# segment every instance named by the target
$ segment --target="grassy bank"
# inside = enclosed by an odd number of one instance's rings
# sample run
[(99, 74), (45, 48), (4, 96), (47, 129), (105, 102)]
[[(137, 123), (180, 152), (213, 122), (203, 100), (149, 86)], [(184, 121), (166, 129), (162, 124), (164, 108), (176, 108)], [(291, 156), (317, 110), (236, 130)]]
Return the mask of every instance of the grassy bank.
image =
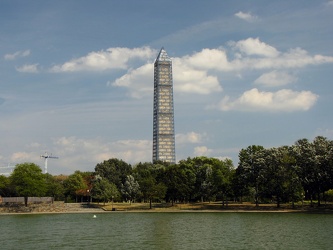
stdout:
[(173, 205), (169, 203), (153, 203), (151, 210), (149, 203), (131, 203), (133, 204), (125, 203), (109, 203), (105, 205), (100, 205), (101, 208), (106, 211), (149, 211), (160, 212), (195, 211), (226, 211), (235, 212), (239, 211), (250, 212), (260, 211), (265, 212), (265, 211), (278, 212), (322, 212), (333, 213), (333, 204), (329, 204), (321, 205), (320, 207), (316, 206), (312, 206), (309, 204), (296, 204), (294, 209), (291, 204), (281, 204), (279, 208), (274, 204), (261, 204), (257, 206), (251, 203), (230, 203), (223, 206), (221, 202), (199, 203), (178, 203)]
[(257, 207), (251, 203), (230, 203), (223, 206), (221, 202), (189, 203), (177, 203), (173, 205), (170, 203), (153, 203), (151, 209), (149, 203), (106, 203), (104, 206), (104, 203), (66, 203), (58, 201), (51, 204), (29, 204), (27, 208), (22, 204), (17, 204), (9, 206), (0, 205), (0, 214), (9, 213), (51, 213), (98, 212), (157, 212), (291, 212), (314, 213), (333, 213), (333, 203), (324, 204), (319, 207), (316, 205), (312, 206), (308, 203), (298, 204), (293, 208), (291, 204), (282, 204), (278, 209), (276, 204), (261, 204)]

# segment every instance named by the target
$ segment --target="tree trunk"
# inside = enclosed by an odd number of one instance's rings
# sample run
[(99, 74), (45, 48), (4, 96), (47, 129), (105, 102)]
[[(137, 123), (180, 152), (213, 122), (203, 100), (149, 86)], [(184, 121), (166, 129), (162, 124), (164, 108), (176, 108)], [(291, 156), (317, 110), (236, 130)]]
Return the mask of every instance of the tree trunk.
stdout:
[(151, 197), (149, 201), (150, 203), (150, 209), (152, 209), (152, 201)]
[(258, 184), (256, 181), (255, 194), (255, 199), (256, 207), (260, 206), (259, 205), (259, 199), (258, 195), (259, 197), (258, 192)]
[(256, 192), (255, 197), (255, 203), (256, 207), (259, 207), (259, 202), (258, 195)]
[(318, 207), (321, 206), (321, 200), (320, 196), (320, 192), (319, 190), (317, 196), (318, 194)]

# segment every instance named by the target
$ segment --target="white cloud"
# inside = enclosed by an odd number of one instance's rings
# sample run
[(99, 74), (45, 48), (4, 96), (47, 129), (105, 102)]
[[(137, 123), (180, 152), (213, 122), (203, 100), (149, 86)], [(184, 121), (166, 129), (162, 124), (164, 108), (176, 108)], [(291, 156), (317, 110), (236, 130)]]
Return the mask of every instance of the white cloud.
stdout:
[(150, 64), (146, 64), (136, 69), (132, 70), (131, 70), (126, 74), (117, 79), (113, 82), (108, 82), (107, 85), (110, 86), (124, 87), (128, 88), (130, 95), (131, 96), (135, 98), (140, 98), (147, 95), (152, 93), (153, 89), (152, 90), (153, 82), (153, 65), (151, 62)]
[(263, 69), (283, 69), (300, 68), (305, 67), (309, 65), (317, 65), (325, 63), (333, 63), (333, 57), (327, 56), (318, 55), (312, 56), (308, 55), (308, 52), (299, 48), (295, 48), (297, 49), (292, 49), (286, 53), (282, 53), (278, 56), (273, 58), (269, 57), (259, 58), (243, 57), (245, 58), (238, 58), (230, 62), (230, 68), (233, 70), (258, 69), (262, 70)]
[(271, 87), (283, 86), (297, 81), (297, 77), (294, 76), (287, 73), (288, 72), (274, 70), (270, 72), (262, 74), (259, 78), (256, 79), (254, 83), (260, 85), (264, 86)]
[(206, 48), (199, 52), (192, 54), (194, 55), (181, 57), (180, 59), (180, 63), (178, 64), (183, 64), (188, 65), (196, 69), (205, 69), (228, 70), (230, 67), (226, 53), (222, 48), (218, 49), (208, 49)]
[(135, 163), (147, 161), (151, 161), (151, 157), (152, 143), (150, 140), (120, 140), (113, 143), (112, 142), (112, 147), (115, 148), (115, 158), (119, 158), (131, 163)]
[[(247, 39), (229, 43), (231, 50), (229, 51), (223, 48), (209, 49), (207, 48), (195, 53), (181, 57), (172, 58), (173, 64), (173, 72), (174, 88), (176, 93), (195, 94), (207, 95), (213, 93), (221, 92), (223, 90), (218, 77), (218, 72), (236, 72), (239, 76), (243, 70), (271, 70), (271, 73), (265, 73), (257, 79), (255, 83), (270, 86), (281, 86), (296, 81), (297, 78), (284, 72), (285, 69), (298, 68), (314, 65), (333, 62), (333, 57), (318, 55), (309, 55), (308, 52), (300, 48), (292, 49), (286, 52), (280, 52), (272, 46), (263, 42), (258, 38), (249, 38)], [(113, 87), (123, 87), (127, 89), (130, 96), (136, 98), (142, 98), (152, 94), (153, 72), (153, 62), (148, 62), (153, 60), (157, 54), (156, 50), (146, 47), (133, 49), (125, 48), (111, 48), (105, 51), (91, 52), (87, 56), (72, 60), (64, 64), (53, 67), (53, 71), (69, 71), (92, 70), (119, 69), (126, 69), (127, 73), (116, 79), (108, 82), (107, 85)], [(142, 66), (136, 67), (138, 60), (145, 63)], [(230, 59), (227, 57), (230, 53)]]
[(21, 151), (12, 153), (9, 159), (11, 165), (14, 165), (26, 162), (34, 162), (39, 165), (39, 166), (44, 167), (44, 163), (42, 164), (38, 164), (38, 163), (40, 160), (40, 154), (37, 153), (33, 151), (28, 151)]
[[(297, 81), (296, 77), (284, 72), (284, 69), (299, 68), (305, 67), (309, 65), (315, 65), (333, 62), (333, 57), (318, 55), (310, 56), (308, 52), (299, 48), (293, 49), (286, 52), (280, 52), (274, 47), (259, 40), (259, 38), (249, 38), (247, 39), (229, 43), (232, 49), (231, 59), (228, 59), (227, 52), (224, 48), (210, 49), (204, 49), (191, 55), (172, 58), (173, 62), (173, 72), (174, 88), (177, 93), (196, 94), (206, 95), (223, 91), (216, 72), (235, 71), (239, 77), (242, 70), (272, 70), (271, 72), (265, 73), (257, 79), (255, 83), (270, 86), (281, 86)], [(108, 86), (113, 86), (124, 87), (128, 89), (130, 96), (137, 98), (141, 98), (151, 94), (152, 90), (151, 85), (153, 81), (153, 63), (147, 63), (140, 67), (128, 70), (127, 73), (113, 81), (108, 82)]]
[(227, 52), (224, 48), (212, 49), (206, 48), (199, 52), (179, 58), (174, 58), (174, 71), (178, 67), (183, 67), (187, 66), (191, 69), (200, 71), (204, 70), (212, 76), (214, 76), (210, 71), (237, 71), (239, 75), (239, 70), (258, 69), (280, 69), (301, 68), (310, 65), (317, 65), (325, 63), (333, 63), (333, 57), (329, 56), (317, 55), (311, 56), (307, 51), (300, 48), (295, 48), (285, 52), (280, 52), (274, 47), (259, 40), (259, 38), (248, 38), (248, 39), (237, 41), (238, 42), (232, 41), (228, 43), (231, 48), (230, 54), (231, 59), (227, 57)]
[(173, 66), (173, 78), (175, 83), (175, 90), (179, 93), (187, 93), (204, 94), (206, 95), (214, 92), (218, 92), (222, 91), (222, 87), (220, 85), (217, 77), (208, 74), (207, 70), (202, 70), (196, 69), (190, 65), (187, 64), (186, 59), (185, 61), (180, 58), (175, 58)]
[(117, 48), (110, 48), (105, 51), (104, 50), (95, 52), (91, 52), (86, 56), (71, 60), (61, 65), (54, 66), (51, 70), (53, 72), (64, 72), (87, 71), (100, 71), (112, 69), (128, 69), (129, 67), (128, 63), (133, 60), (142, 60), (146, 61), (152, 58), (157, 52), (148, 47), (134, 48), (133, 49), (116, 47)]
[(209, 147), (203, 146), (197, 146), (199, 147), (195, 147), (194, 150), (194, 155), (197, 156), (209, 156), (212, 152), (214, 150), (207, 148)]
[(176, 134), (176, 140), (177, 144), (194, 143), (201, 143), (203, 139), (203, 138), (207, 135), (198, 133), (191, 131), (193, 132), (189, 132), (186, 134)]
[(206, 146), (199, 146), (194, 148), (194, 153), (193, 151), (194, 156), (203, 156), (212, 157), (223, 161), (227, 159), (233, 159), (230, 157), (223, 154), (227, 153), (231, 153), (229, 152), (235, 153), (239, 152), (239, 149), (231, 148), (233, 149), (226, 149), (214, 148), (216, 149), (209, 148)]
[(26, 50), (24, 51), (18, 51), (12, 54), (6, 54), (4, 57), (5, 60), (14, 60), (20, 57), (26, 57), (30, 55), (30, 50)]
[(54, 139), (54, 150), (59, 156), (59, 160), (63, 160), (63, 164), (67, 166), (76, 166), (78, 161), (85, 164), (90, 163), (92, 168), (98, 163), (111, 158), (116, 158), (121, 159), (129, 163), (134, 163), (147, 161), (151, 161), (151, 153), (152, 143), (148, 140), (120, 140), (113, 142), (106, 142), (99, 138), (89, 139), (82, 139), (74, 137), (63, 137)]
[(237, 42), (232, 41), (228, 43), (233, 47), (246, 55), (255, 55), (267, 57), (276, 57), (280, 54), (278, 50), (275, 48), (265, 43), (260, 41), (259, 38), (249, 38), (245, 40), (241, 40)]
[[(178, 93), (191, 93), (208, 95), (213, 92), (220, 92), (222, 89), (216, 76), (209, 75), (206, 69), (196, 69), (191, 57), (187, 57), (183, 58), (173, 58), (173, 78), (175, 91)], [(108, 86), (119, 86), (128, 88), (129, 92), (132, 97), (140, 98), (152, 93), (153, 74), (153, 63), (148, 63), (134, 70), (130, 70), (124, 75), (112, 82), (107, 83)]]
[(250, 12), (246, 13), (245, 13), (241, 11), (238, 12), (234, 14), (234, 15), (239, 18), (248, 22), (253, 22), (258, 20), (258, 17), (254, 15), (253, 16)]
[(18, 72), (25, 73), (37, 73), (39, 72), (38, 65), (39, 64), (26, 64), (20, 67), (16, 67), (16, 69)]
[(13, 164), (16, 164), (26, 162), (33, 162), (39, 165), (44, 170), (44, 159), (39, 156), (47, 152), (60, 158), (48, 161), (48, 172), (52, 174), (70, 174), (79, 169), (82, 171), (93, 171), (96, 164), (112, 158), (116, 158), (121, 159), (128, 163), (133, 164), (140, 162), (151, 161), (151, 156), (152, 142), (149, 140), (119, 140), (112, 142), (108, 142), (100, 138), (95, 138), (85, 139), (72, 136), (68, 137), (63, 137), (53, 138), (51, 143), (47, 146), (35, 142), (26, 146), (26, 150), (12, 153), (8, 160)]
[(224, 111), (234, 110), (249, 111), (278, 111), (282, 112), (305, 111), (309, 109), (314, 105), (318, 98), (318, 96), (309, 91), (304, 91), (298, 92), (286, 89), (280, 90), (276, 92), (261, 92), (255, 88), (245, 92), (237, 99), (233, 101), (230, 100), (229, 97), (225, 97), (218, 106), (218, 108)]
[(174, 58), (174, 71), (177, 71), (177, 66), (182, 71), (186, 71), (186, 67), (193, 70), (207, 72), (208, 76), (215, 77), (211, 71), (238, 71), (242, 70), (255, 69), (280, 69), (301, 68), (310, 65), (316, 65), (326, 63), (333, 63), (333, 57), (320, 55), (310, 56), (308, 52), (300, 48), (291, 49), (286, 52), (279, 52), (277, 49), (270, 45), (260, 41), (259, 38), (250, 38), (236, 42), (229, 42), (233, 53), (231, 54), (234, 59), (229, 59), (227, 56), (227, 52), (224, 48), (212, 49), (205, 49), (192, 55), (188, 55), (181, 58)]
[[(173, 68), (176, 78), (178, 73), (179, 79), (186, 80), (186, 76), (181, 76), (181, 72), (184, 72), (193, 70), (197, 72), (203, 71), (208, 77), (216, 77), (211, 71), (237, 71), (239, 75), (239, 70), (258, 69), (280, 69), (301, 68), (310, 65), (317, 65), (325, 63), (333, 63), (333, 57), (320, 55), (311, 56), (308, 52), (300, 48), (291, 49), (286, 52), (280, 52), (274, 47), (259, 40), (259, 38), (247, 38), (249, 39), (241, 40), (236, 42), (232, 41), (228, 43), (231, 47), (231, 59), (227, 57), (227, 52), (224, 48), (210, 49), (206, 48), (196, 53), (179, 58), (173, 58)], [(187, 77), (191, 77), (191, 72), (187, 76)], [(177, 73), (178, 67), (180, 72)]]

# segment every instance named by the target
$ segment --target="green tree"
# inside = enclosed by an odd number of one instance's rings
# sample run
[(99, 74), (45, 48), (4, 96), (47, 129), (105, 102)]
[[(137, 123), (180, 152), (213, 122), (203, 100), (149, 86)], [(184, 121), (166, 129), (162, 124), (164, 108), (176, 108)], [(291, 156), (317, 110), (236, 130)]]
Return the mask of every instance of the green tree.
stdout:
[(7, 197), (12, 195), (15, 191), (13, 190), (12, 189), (10, 181), (10, 178), (3, 175), (0, 175), (0, 196)]
[(127, 176), (132, 174), (132, 169), (131, 165), (121, 160), (114, 158), (113, 158), (96, 165), (95, 170), (95, 175), (99, 175), (101, 177), (108, 179), (110, 183), (114, 183), (117, 187), (120, 191), (122, 184), (124, 184)]
[(114, 183), (110, 183), (107, 179), (99, 176), (96, 176), (94, 182), (93, 181), (93, 186), (91, 190), (91, 193), (92, 197), (98, 200), (103, 200), (104, 204), (110, 200), (114, 201), (113, 200), (118, 198), (119, 196), (119, 192), (115, 184)]
[(46, 189), (46, 196), (49, 196), (54, 198), (54, 200), (64, 200), (65, 196), (64, 198), (65, 189), (63, 184), (63, 180), (57, 176), (52, 176), (51, 174), (47, 173), (46, 175), (45, 173)]
[(81, 200), (83, 203), (84, 199), (89, 202), (91, 198), (91, 194), (92, 184), (93, 186), (92, 182), (93, 182), (95, 177), (93, 172), (88, 172), (90, 171), (85, 172), (77, 171), (75, 172), (78, 173), (82, 176), (84, 184), (84, 188), (79, 190), (77, 192), (80, 197), (81, 195)]
[(293, 205), (297, 196), (299, 197), (302, 189), (301, 188), (299, 179), (297, 175), (297, 169), (296, 162), (295, 158), (291, 155), (291, 149), (287, 146), (283, 146), (283, 147), (267, 149), (266, 152), (266, 164), (262, 174), (264, 182), (264, 194), (270, 199), (274, 198), (279, 208), (281, 202), (287, 202), (291, 200)]
[(139, 184), (143, 197), (145, 201), (149, 201), (151, 210), (152, 206), (152, 200), (157, 199), (159, 200), (164, 199), (166, 192), (166, 187), (162, 181), (161, 183), (161, 175), (164, 175), (164, 171), (165, 165), (157, 162), (156, 164), (149, 163), (140, 163), (135, 166), (133, 173)]
[(212, 178), (213, 174), (212, 166), (208, 164), (205, 164), (198, 169), (196, 177), (197, 183), (200, 183), (199, 192), (200, 197), (201, 195), (201, 201), (208, 200), (210, 201), (212, 199), (214, 187), (212, 182)]
[(175, 166), (177, 170), (176, 173), (179, 175), (177, 176), (178, 180), (180, 180), (177, 187), (179, 196), (178, 199), (185, 201), (189, 201), (193, 199), (195, 195), (195, 187), (196, 179), (195, 170), (192, 164), (183, 164), (182, 162)]
[(148, 176), (146, 177), (141, 179), (139, 182), (141, 189), (142, 192), (145, 200), (148, 200), (150, 205), (150, 209), (152, 209), (152, 200), (155, 199), (162, 199), (165, 197), (166, 189), (167, 189), (165, 185), (162, 183), (157, 183), (155, 178), (152, 176)]
[(218, 159), (214, 159), (213, 167), (211, 176), (213, 185), (215, 189), (215, 193), (218, 195), (221, 195), (222, 202), (222, 206), (226, 205), (225, 204), (228, 200), (228, 196), (231, 192), (232, 176), (233, 169), (234, 169), (232, 161), (229, 159), (227, 159), (223, 161)]
[(262, 182), (262, 172), (265, 165), (265, 157), (264, 153), (265, 153), (264, 147), (257, 145), (253, 145), (241, 150), (239, 154), (239, 162), (238, 169), (237, 173), (239, 174), (240, 182), (249, 187), (254, 188), (254, 198), (256, 206), (259, 206), (259, 202), (260, 190)]
[(65, 192), (66, 196), (76, 197), (75, 198), (76, 203), (78, 200), (78, 194), (79, 196), (82, 192), (82, 190), (87, 190), (88, 188), (88, 187), (85, 182), (83, 177), (82, 176), (79, 171), (77, 171), (73, 174), (68, 176), (68, 178), (64, 180), (64, 184)]
[(126, 180), (124, 184), (122, 184), (121, 192), (125, 198), (126, 200), (127, 198), (130, 202), (131, 203), (136, 198), (140, 191), (140, 187), (138, 183), (132, 175), (130, 175), (126, 177)]
[(200, 199), (201, 201), (206, 200), (210, 200), (214, 198), (214, 189), (212, 181), (212, 170), (215, 159), (204, 156), (197, 156), (199, 157), (190, 158), (190, 157), (185, 160), (181, 160), (178, 165), (187, 166), (188, 171), (189, 169), (193, 173), (195, 177), (195, 181), (191, 191), (191, 199), (196, 200)]
[(304, 138), (299, 140), (295, 143), (294, 154), (297, 164), (300, 168), (299, 174), (305, 192), (306, 198), (310, 198), (312, 206), (313, 196), (315, 194), (316, 188), (318, 184), (318, 169), (316, 169), (315, 158), (315, 152), (313, 146), (309, 140)]
[(297, 164), (300, 168), (299, 176), (300, 176), (305, 193), (306, 197), (311, 199), (311, 206), (314, 197), (316, 196), (318, 200), (318, 206), (320, 206), (321, 194), (330, 189), (332, 185), (333, 160), (332, 162), (333, 145), (332, 141), (328, 141), (325, 137), (318, 136), (311, 142), (307, 139), (302, 139), (298, 140), (295, 144), (294, 151), (294, 156), (296, 160)]
[(327, 192), (332, 186), (331, 178), (333, 169), (332, 155), (333, 151), (333, 146), (332, 141), (326, 140), (328, 139), (322, 136), (317, 136), (313, 141), (312, 143), (314, 148), (315, 154), (315, 159), (316, 169), (318, 169), (318, 185), (316, 189), (316, 191), (318, 199), (318, 205), (320, 205), (321, 198), (321, 194), (325, 195), (324, 194), (326, 190)]
[(37, 196), (39, 197), (44, 195), (46, 191), (46, 186), (45, 177), (42, 173), (41, 168), (37, 165), (33, 163), (24, 163), (22, 164), (17, 164), (13, 172), (10, 177), (11, 183), (15, 187), (17, 194), (24, 197), (25, 203), (26, 207), (28, 203), (28, 196)]
[(244, 175), (243, 169), (239, 167), (237, 168), (236, 168), (232, 177), (232, 188), (235, 200), (240, 200), (238, 201), (243, 202), (243, 199), (250, 196), (250, 187), (247, 182), (247, 180)]
[(171, 165), (165, 169), (163, 181), (167, 188), (167, 198), (172, 201), (172, 206), (176, 200), (183, 200), (181, 201), (189, 200), (193, 192), (195, 181), (195, 177), (194, 173), (190, 169), (190, 165), (186, 162), (180, 162), (181, 166), (179, 165)]

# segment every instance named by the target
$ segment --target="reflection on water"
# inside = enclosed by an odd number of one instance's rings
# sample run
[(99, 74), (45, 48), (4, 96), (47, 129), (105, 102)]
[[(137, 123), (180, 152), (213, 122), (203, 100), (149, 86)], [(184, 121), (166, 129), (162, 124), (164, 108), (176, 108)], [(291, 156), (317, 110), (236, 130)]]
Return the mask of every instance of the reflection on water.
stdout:
[(329, 214), (262, 213), (169, 213), (129, 213), (114, 212), (97, 214), (96, 218), (91, 214), (64, 214), (42, 215), (0, 215), (0, 231), (1, 249), (333, 249), (333, 243), (332, 235), (333, 229), (333, 215)]

